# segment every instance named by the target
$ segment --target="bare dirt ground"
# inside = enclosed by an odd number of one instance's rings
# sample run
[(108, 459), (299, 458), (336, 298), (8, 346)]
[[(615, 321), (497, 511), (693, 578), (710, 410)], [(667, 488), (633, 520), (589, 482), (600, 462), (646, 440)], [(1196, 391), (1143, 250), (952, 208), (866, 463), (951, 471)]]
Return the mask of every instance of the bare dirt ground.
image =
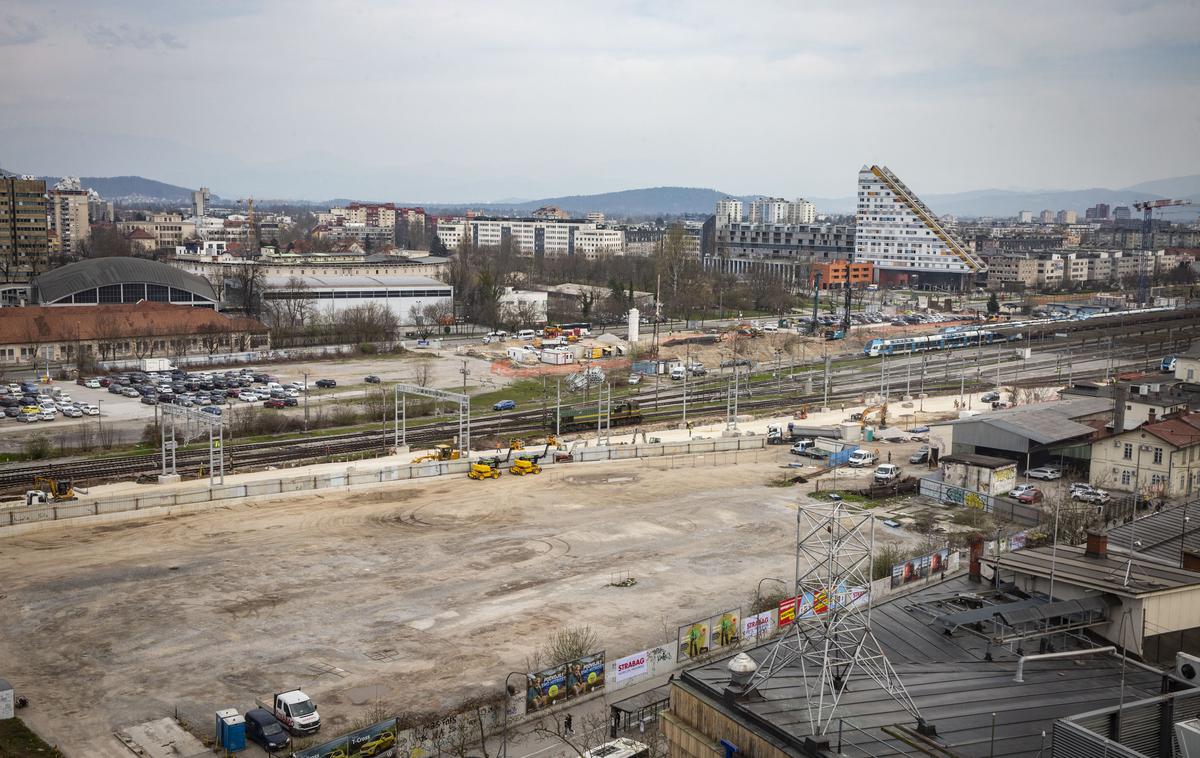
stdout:
[[(127, 756), (112, 730), (175, 712), (205, 731), (217, 707), (245, 707), (276, 688), (304, 687), (315, 698), (332, 735), (376, 701), (395, 708), (442, 708), (498, 684), (508, 671), (523, 670), (529, 651), (561, 627), (586, 624), (598, 631), (604, 648), (613, 657), (664, 641), (680, 623), (733, 606), (746, 605), (760, 577), (790, 575), (797, 491), (767, 485), (782, 474), (787, 449), (743, 454), (742, 464), (713, 466), (713, 458), (568, 466), (531, 478), (508, 476), (485, 482), (445, 478), (226, 507), (189, 515), (0, 538), (0, 672), (34, 703), (23, 715), (41, 734), (74, 756)], [(637, 577), (633, 588), (609, 587), (614, 575)], [(907, 539), (878, 529), (880, 539)]]

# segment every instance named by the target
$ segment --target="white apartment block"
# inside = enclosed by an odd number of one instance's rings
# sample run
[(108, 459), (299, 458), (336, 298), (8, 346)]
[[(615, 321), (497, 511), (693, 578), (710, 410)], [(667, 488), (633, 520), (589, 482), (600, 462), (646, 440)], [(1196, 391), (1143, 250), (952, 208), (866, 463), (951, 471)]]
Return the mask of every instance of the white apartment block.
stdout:
[(47, 192), (47, 211), (48, 231), (51, 232), (52, 248), (59, 252), (78, 254), (83, 242), (90, 234), (89, 208), (89, 193), (84, 190), (56, 189)]
[(780, 198), (762, 198), (751, 202), (748, 221), (752, 224), (787, 224), (790, 210), (788, 201)]
[(354, 224), (365, 227), (375, 227), (395, 230), (397, 223), (424, 224), (425, 214), (422, 208), (398, 207), (391, 203), (351, 203), (344, 207), (332, 207), (326, 212), (316, 213), (318, 225), (339, 226), (346, 224)]
[(438, 220), (436, 233), (443, 245), (452, 250), (462, 245), (464, 235), (469, 234), (474, 245), (482, 247), (499, 247), (505, 239), (510, 239), (521, 254), (556, 256), (577, 254), (593, 257), (605, 254), (619, 254), (625, 251), (624, 231), (598, 228), (597, 223), (574, 219), (563, 220), (546, 218), (530, 219), (483, 218), (466, 219), (457, 218), (450, 220)]
[(946, 279), (946, 275), (961, 277), (986, 270), (986, 264), (964, 243), (943, 226), (931, 211), (887, 167), (865, 166), (859, 171), (854, 260), (873, 263), (882, 281), (905, 279), (917, 275), (924, 281)]
[(717, 227), (725, 227), (735, 223), (740, 223), (743, 218), (744, 210), (742, 201), (733, 199), (725, 199), (717, 201), (715, 211), (715, 223)]

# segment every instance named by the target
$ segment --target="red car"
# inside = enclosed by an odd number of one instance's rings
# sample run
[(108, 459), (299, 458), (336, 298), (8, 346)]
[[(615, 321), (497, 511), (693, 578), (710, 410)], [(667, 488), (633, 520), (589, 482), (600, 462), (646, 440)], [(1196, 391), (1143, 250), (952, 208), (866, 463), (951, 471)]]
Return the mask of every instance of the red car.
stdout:
[(287, 406), (283, 399), (276, 398), (272, 398), (264, 401), (263, 406), (266, 408), (283, 408)]
[(1031, 504), (1040, 502), (1044, 499), (1044, 495), (1041, 490), (1034, 488), (1021, 493), (1017, 498), (1018, 502), (1025, 504)]

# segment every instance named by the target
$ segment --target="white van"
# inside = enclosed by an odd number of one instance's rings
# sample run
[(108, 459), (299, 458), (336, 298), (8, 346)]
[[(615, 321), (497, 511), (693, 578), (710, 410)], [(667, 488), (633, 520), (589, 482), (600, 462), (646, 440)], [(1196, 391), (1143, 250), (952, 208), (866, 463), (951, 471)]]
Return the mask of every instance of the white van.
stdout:
[(536, 334), (535, 330), (529, 329), (525, 329), (518, 331), (516, 335), (518, 339), (523, 340), (531, 340), (535, 338)]
[(857, 468), (870, 466), (876, 464), (878, 457), (874, 453), (868, 450), (860, 448), (852, 452), (847, 462), (849, 466)]
[(682, 366), (676, 366), (671, 368), (670, 373), (670, 378), (673, 380), (683, 380), (686, 375), (686, 369)]

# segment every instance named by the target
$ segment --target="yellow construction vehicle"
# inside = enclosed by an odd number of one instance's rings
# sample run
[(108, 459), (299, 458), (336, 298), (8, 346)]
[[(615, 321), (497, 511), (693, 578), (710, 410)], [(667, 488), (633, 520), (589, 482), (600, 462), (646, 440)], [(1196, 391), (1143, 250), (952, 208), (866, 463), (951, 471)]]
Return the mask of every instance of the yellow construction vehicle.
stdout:
[(36, 477), (33, 485), (35, 489), (45, 492), (50, 502), (59, 502), (77, 500), (71, 479), (57, 479), (50, 477)]
[(523, 450), (524, 448), (523, 440), (519, 438), (510, 438), (509, 442), (510, 450)]
[(860, 427), (865, 427), (872, 415), (877, 413), (879, 418), (878, 428), (883, 429), (887, 429), (887, 414), (888, 406), (886, 402), (878, 406), (867, 407), (861, 414), (859, 419), (860, 423)]
[(501, 474), (499, 457), (492, 457), (472, 462), (467, 475), (469, 479), (481, 480), (489, 478), (498, 479)]
[(427, 461), (447, 461), (458, 460), (460, 457), (460, 451), (447, 444), (437, 444), (431, 452), (413, 459), (411, 463), (415, 464)]
[(529, 474), (537, 474), (541, 473), (542, 469), (538, 462), (542, 456), (522, 456), (517, 459), (509, 469), (511, 474), (523, 476)]

